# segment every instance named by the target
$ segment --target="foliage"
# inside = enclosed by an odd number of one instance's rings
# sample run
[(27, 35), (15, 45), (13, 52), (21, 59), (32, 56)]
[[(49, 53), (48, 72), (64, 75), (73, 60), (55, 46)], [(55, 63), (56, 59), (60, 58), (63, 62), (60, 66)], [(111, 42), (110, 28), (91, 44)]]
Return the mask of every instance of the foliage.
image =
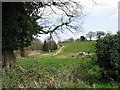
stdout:
[(78, 38), (74, 40), (77, 42), (80, 42), (80, 39)]
[(57, 42), (60, 44), (61, 43), (62, 44), (74, 42), (74, 38), (73, 37), (69, 37), (71, 38), (61, 41)]
[[(31, 42), (33, 39), (33, 35), (35, 35), (41, 31), (42, 30), (42, 26), (41, 28), (36, 21), (36, 15), (37, 11), (35, 11), (37, 6), (41, 5), (37, 3), (32, 3), (16, 2), (12, 2), (10, 3), (4, 2), (2, 6), (2, 17), (3, 15), (2, 23), (3, 27), (2, 25), (3, 33), (2, 31), (3, 36), (2, 45), (3, 50), (15, 50), (23, 48), (29, 46)], [(34, 10), (34, 14), (33, 12)]]
[[(75, 64), (70, 64), (66, 67), (58, 67), (52, 65), (48, 65), (51, 67), (47, 68), (46, 69), (46, 65), (42, 64), (41, 65), (37, 65), (37, 63), (34, 64), (30, 67), (24, 72), (21, 71), (17, 69), (11, 69), (13, 70), (7, 69), (2, 71), (4, 71), (3, 80), (2, 86), (5, 88), (118, 88), (118, 87), (117, 83), (113, 82), (107, 83), (109, 82), (105, 83), (98, 82), (92, 82), (98, 79), (100, 74), (99, 73), (99, 68), (100, 67), (91, 65), (91, 60), (84, 59), (80, 62)], [(76, 64), (78, 64), (79, 64), (79, 68), (78, 65), (77, 66), (76, 68)]]
[(67, 40), (69, 42), (74, 42), (74, 38), (72, 37)]
[[(5, 88), (117, 88), (119, 87), (119, 83), (113, 82), (115, 81), (100, 82), (99, 79), (101, 76), (101, 68), (97, 65), (95, 65), (96, 56), (95, 55), (91, 58), (74, 58), (70, 57), (64, 58), (59, 58), (51, 56), (38, 55), (36, 56), (28, 57), (22, 58), (24, 59), (19, 60), (20, 65), (26, 69), (26, 71), (21, 71), (18, 69), (3, 69), (3, 80), (2, 86)], [(88, 42), (90, 43), (94, 43), (95, 45), (95, 42)], [(79, 43), (75, 43), (78, 44), (79, 46)], [(91, 47), (93, 46), (91, 45), (90, 45)], [(87, 42), (82, 42), (85, 43)], [(74, 45), (73, 42), (72, 44)], [(76, 47), (79, 48), (81, 47)]]
[(31, 45), (26, 49), (33, 50), (42, 50), (43, 46), (43, 44), (39, 39), (35, 38), (31, 43)]
[[(3, 83), (3, 87), (12, 88), (19, 88), (17, 87), (22, 88), (68, 88), (72, 86), (72, 84), (75, 84), (73, 83), (72, 82), (73, 76), (71, 70), (71, 68), (61, 69), (62, 68), (56, 69), (58, 68), (52, 67), (47, 69), (45, 68), (41, 65), (42, 66), (32, 66), (32, 68), (31, 68), (25, 72), (22, 72), (18, 70), (6, 70), (4, 73)], [(85, 86), (84, 85), (84, 84), (81, 83), (81, 85)]]
[(2, 58), (3, 62), (3, 67), (15, 67), (17, 66), (17, 62), (16, 57), (13, 51), (16, 50), (21, 50), (21, 56), (25, 56), (25, 53), (24, 48), (29, 46), (30, 45), (32, 40), (33, 40), (35, 35), (40, 34), (43, 28), (44, 27), (39, 26), (37, 22), (36, 22), (39, 10), (38, 12), (38, 8), (41, 7), (42, 7), (42, 3), (40, 2), (37, 3), (33, 2), (3, 2), (2, 5), (2, 32), (2, 49), (3, 53), (2, 54), (4, 58)]
[(101, 31), (97, 31), (97, 35), (96, 33), (97, 39), (99, 39), (106, 34), (104, 33), (106, 32)]
[(100, 71), (101, 70), (98, 65), (94, 65), (92, 59), (87, 59), (89, 60), (83, 60), (85, 61), (82, 60), (79, 64), (79, 65), (73, 72), (77, 78), (79, 78), (90, 83), (91, 83), (95, 82), (99, 80), (99, 78), (101, 78), (100, 74), (101, 76)]
[(86, 37), (82, 36), (80, 36), (80, 41), (85, 41), (86, 39)]
[(120, 81), (120, 35), (119, 33), (116, 35), (111, 36), (109, 35), (99, 40), (97, 40), (96, 49), (97, 49), (96, 54), (97, 52), (97, 61), (96, 63), (101, 67), (99, 68), (103, 68), (102, 72), (104, 77), (107, 78), (111, 78), (115, 80)]

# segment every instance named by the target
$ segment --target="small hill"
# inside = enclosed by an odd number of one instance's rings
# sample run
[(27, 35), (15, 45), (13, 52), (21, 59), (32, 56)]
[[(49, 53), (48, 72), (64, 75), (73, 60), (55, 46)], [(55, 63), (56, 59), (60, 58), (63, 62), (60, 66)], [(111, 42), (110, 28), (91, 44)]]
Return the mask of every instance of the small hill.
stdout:
[(97, 42), (93, 41), (85, 41), (83, 42), (76, 42), (68, 43), (64, 48), (63, 53), (71, 53), (84, 52), (91, 52), (91, 53), (95, 52), (95, 43)]

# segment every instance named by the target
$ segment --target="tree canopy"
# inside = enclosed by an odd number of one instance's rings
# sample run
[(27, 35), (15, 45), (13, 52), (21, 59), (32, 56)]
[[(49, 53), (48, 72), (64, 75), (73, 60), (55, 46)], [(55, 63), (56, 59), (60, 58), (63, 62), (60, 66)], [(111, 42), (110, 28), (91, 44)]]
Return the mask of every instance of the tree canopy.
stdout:
[(96, 33), (97, 39), (99, 39), (106, 34), (105, 33), (104, 31), (97, 31), (97, 35)]
[(3, 20), (2, 18), (2, 28), (3, 32), (2, 36), (3, 40), (2, 44), (3, 48), (3, 52), (5, 50), (15, 50), (21, 48), (27, 47), (33, 39), (33, 35), (36, 35), (41, 29), (42, 31), (42, 27), (39, 26), (36, 21), (36, 13), (32, 11), (35, 11), (36, 10), (36, 6), (37, 4), (35, 5), (32, 3), (15, 2), (11, 2), (7, 3), (4, 2), (2, 6), (3, 10), (2, 11)]

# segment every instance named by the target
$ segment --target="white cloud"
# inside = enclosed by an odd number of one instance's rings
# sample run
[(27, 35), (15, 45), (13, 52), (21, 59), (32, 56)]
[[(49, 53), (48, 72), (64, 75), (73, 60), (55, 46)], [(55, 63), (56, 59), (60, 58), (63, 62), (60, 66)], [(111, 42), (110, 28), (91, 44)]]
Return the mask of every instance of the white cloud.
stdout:
[(103, 15), (111, 10), (117, 9), (118, 5), (118, 1), (120, 0), (113, 0), (115, 1), (111, 0), (94, 0), (95, 2), (99, 4), (99, 5), (93, 3), (92, 0), (78, 0), (82, 2), (81, 3), (84, 5), (85, 9), (85, 12), (89, 12), (87, 13), (92, 12), (90, 13), (96, 16), (100, 16)]

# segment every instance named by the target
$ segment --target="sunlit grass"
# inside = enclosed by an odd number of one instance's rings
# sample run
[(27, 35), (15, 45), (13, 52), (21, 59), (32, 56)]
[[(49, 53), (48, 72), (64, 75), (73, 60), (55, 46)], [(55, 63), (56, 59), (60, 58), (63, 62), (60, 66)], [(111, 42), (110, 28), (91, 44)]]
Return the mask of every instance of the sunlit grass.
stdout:
[(84, 52), (91, 52), (91, 53), (95, 52), (95, 41), (90, 41), (92, 42), (86, 41), (84, 42), (74, 42), (67, 44), (63, 51), (63, 53), (71, 53)]
[(79, 58), (69, 58), (71, 57), (67, 58), (59, 58), (48, 56), (50, 57), (39, 57), (41, 56), (38, 57), (26, 58), (20, 61), (21, 66), (23, 66), (23, 67), (28, 69), (29, 68), (33, 65), (35, 64), (40, 65), (42, 65), (47, 68), (50, 67), (59, 67), (57, 68), (62, 67), (66, 67), (73, 64), (76, 64), (76, 67), (78, 63), (84, 60), (88, 60), (88, 58), (83, 58), (85, 59)]

